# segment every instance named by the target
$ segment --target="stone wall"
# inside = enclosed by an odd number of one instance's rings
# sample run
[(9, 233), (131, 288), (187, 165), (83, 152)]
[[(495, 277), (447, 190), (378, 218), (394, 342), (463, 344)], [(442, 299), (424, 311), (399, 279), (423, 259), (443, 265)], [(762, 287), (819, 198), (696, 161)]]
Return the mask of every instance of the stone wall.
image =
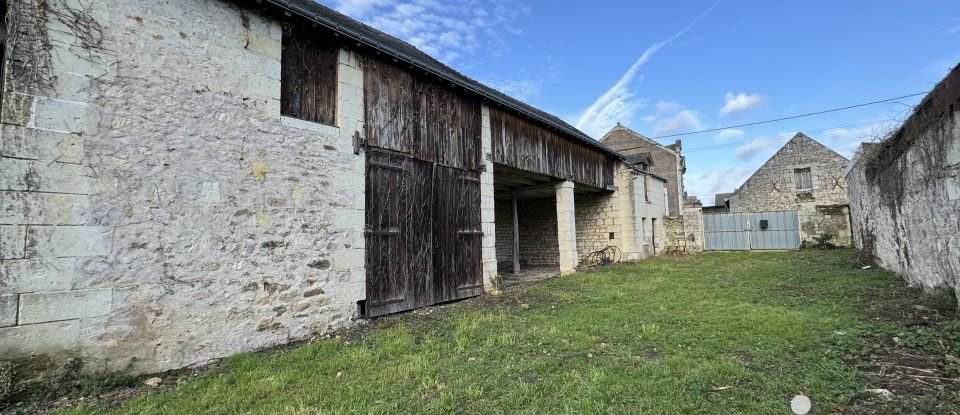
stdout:
[(682, 254), (686, 253), (686, 232), (684, 228), (684, 220), (683, 216), (678, 216), (674, 217), (664, 217), (664, 235), (665, 233), (664, 250), (664, 254)]
[[(819, 214), (823, 212), (832, 212), (831, 207), (847, 204), (847, 184), (844, 173), (848, 160), (820, 143), (801, 133), (797, 133), (744, 183), (729, 200), (730, 212), (798, 211), (800, 222), (800, 235), (802, 240), (812, 242), (814, 236), (835, 231), (834, 241), (845, 241), (849, 244), (849, 221), (844, 222), (840, 216), (831, 214), (821, 218)], [(795, 178), (795, 169), (809, 168), (811, 172), (812, 190), (797, 190)]]
[[(601, 250), (608, 246), (619, 246), (621, 242), (617, 239), (620, 235), (619, 218), (619, 211), (614, 194), (598, 193), (577, 193), (575, 197), (576, 217), (576, 239), (577, 255), (581, 263), (584, 262), (584, 258), (591, 253)], [(612, 232), (615, 238), (609, 238)]]
[[(520, 239), (519, 244), (519, 253), (521, 268), (525, 266), (534, 266), (555, 265), (559, 264), (559, 250), (557, 234), (557, 214), (555, 198), (541, 198), (539, 199), (526, 199), (517, 201), (518, 213), (518, 227)], [(512, 232), (512, 215), (509, 224)], [(512, 253), (512, 244), (508, 252)], [(512, 256), (509, 261), (512, 265)]]
[(922, 102), (899, 130), (890, 138), (881, 143), (862, 146), (847, 175), (854, 240), (861, 253), (861, 261), (868, 263), (873, 262), (904, 277), (910, 283), (928, 289), (945, 285), (960, 293), (960, 176), (960, 67), (956, 67)]
[[(280, 117), (281, 24), (230, 4), (213, 0), (125, 1), (88, 0), (83, 8), (68, 0), (21, 0), (11, 13), (20, 9), (18, 51), (40, 44), (28, 61), (37, 66), (26, 70), (8, 61), (0, 129), (0, 357), (14, 362), (18, 383), (43, 372), (26, 372), (26, 367), (55, 367), (68, 358), (79, 357), (87, 371), (149, 372), (175, 368), (241, 352), (286, 343), (353, 322), (357, 301), (364, 297), (364, 156), (353, 153), (352, 136), (363, 129), (362, 75), (357, 56), (346, 50), (339, 52), (337, 126), (326, 126)], [(36, 27), (29, 16), (46, 16)], [(34, 3), (47, 13), (30, 13)], [(50, 47), (32, 41), (46, 37)], [(102, 30), (102, 37), (83, 28)]]
[(495, 222), (496, 244), (496, 257), (499, 270), (506, 271), (511, 271), (513, 266), (513, 246), (514, 242), (513, 215), (513, 208), (511, 199), (495, 199)]
[(664, 186), (667, 190), (667, 199), (666, 199), (668, 214), (674, 216), (681, 215), (682, 209), (683, 186), (684, 160), (679, 151), (659, 144), (624, 126), (618, 124), (602, 138), (603, 144), (626, 155), (649, 153), (652, 162), (648, 169), (652, 173), (666, 180)]

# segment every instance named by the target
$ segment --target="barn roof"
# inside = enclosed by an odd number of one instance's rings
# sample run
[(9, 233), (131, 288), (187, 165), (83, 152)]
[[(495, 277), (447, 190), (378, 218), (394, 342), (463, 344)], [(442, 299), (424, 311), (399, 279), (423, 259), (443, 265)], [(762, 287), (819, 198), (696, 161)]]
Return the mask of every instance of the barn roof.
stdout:
[(514, 98), (470, 78), (437, 60), (408, 43), (367, 25), (311, 0), (262, 0), (264, 4), (269, 4), (334, 31), (352, 40), (444, 80), (452, 84), (519, 113), (558, 131), (574, 140), (592, 147), (613, 158), (624, 159), (621, 154), (609, 148), (557, 117)]

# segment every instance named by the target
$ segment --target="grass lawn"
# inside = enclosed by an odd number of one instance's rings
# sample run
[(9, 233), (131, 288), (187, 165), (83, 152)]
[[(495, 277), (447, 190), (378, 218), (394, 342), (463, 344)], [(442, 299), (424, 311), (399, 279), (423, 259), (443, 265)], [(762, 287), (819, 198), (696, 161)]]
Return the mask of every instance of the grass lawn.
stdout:
[[(883, 340), (899, 333), (922, 350), (926, 340), (916, 329), (890, 316), (921, 301), (898, 278), (880, 270), (862, 270), (852, 262), (853, 250), (755, 253), (717, 253), (682, 259), (660, 258), (557, 278), (457, 304), (376, 320), (367, 328), (280, 352), (248, 354), (227, 358), (221, 371), (185, 380), (173, 388), (150, 393), (113, 405), (61, 409), (63, 413), (264, 414), (412, 413), (537, 414), (630, 413), (790, 413), (789, 401), (796, 394), (806, 394), (814, 401), (814, 413), (871, 409), (863, 389), (881, 387), (862, 374), (885, 349)], [(943, 387), (928, 402), (934, 412), (944, 408)], [(932, 324), (951, 323), (952, 316)]]

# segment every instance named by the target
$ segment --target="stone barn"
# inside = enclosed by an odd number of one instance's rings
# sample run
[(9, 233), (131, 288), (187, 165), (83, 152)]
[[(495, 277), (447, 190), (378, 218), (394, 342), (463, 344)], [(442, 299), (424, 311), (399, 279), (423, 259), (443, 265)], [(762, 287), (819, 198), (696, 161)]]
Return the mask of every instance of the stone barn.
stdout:
[(829, 235), (831, 243), (841, 246), (851, 246), (851, 238), (846, 179), (843, 175), (849, 160), (799, 131), (731, 195), (725, 195), (726, 205), (729, 212), (796, 212), (800, 241), (814, 242), (815, 238)]
[(625, 162), (622, 156), (555, 117), (476, 82), (401, 41), (309, 0), (125, 0), (9, 0), (0, 20), (6, 22), (0, 114), (0, 360), (11, 363), (15, 386), (38, 380), (71, 360), (85, 372), (157, 372), (306, 338), (371, 317), (496, 291), (499, 267), (547, 266), (567, 274), (611, 245), (627, 260), (653, 254), (662, 235), (663, 182)]

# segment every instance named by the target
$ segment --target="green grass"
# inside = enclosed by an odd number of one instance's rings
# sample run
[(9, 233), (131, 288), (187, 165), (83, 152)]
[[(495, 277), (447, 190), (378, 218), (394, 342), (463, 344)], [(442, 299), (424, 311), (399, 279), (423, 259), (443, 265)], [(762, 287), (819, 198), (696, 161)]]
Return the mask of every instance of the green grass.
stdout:
[(789, 401), (794, 395), (804, 393), (814, 401), (816, 413), (827, 413), (866, 387), (856, 369), (845, 364), (841, 337), (873, 330), (897, 330), (897, 324), (871, 318), (898, 304), (903, 282), (881, 270), (862, 270), (853, 264), (851, 250), (708, 254), (689, 259), (660, 258), (547, 280), (497, 297), (490, 296), (446, 308), (427, 317), (412, 315), (390, 318), (360, 340), (329, 339), (281, 353), (240, 355), (228, 359), (220, 372), (188, 380), (171, 390), (143, 395), (114, 408), (82, 407), (62, 411), (68, 413), (194, 414), (199, 413), (380, 414), (447, 413), (504, 414), (660, 413), (789, 413)]

